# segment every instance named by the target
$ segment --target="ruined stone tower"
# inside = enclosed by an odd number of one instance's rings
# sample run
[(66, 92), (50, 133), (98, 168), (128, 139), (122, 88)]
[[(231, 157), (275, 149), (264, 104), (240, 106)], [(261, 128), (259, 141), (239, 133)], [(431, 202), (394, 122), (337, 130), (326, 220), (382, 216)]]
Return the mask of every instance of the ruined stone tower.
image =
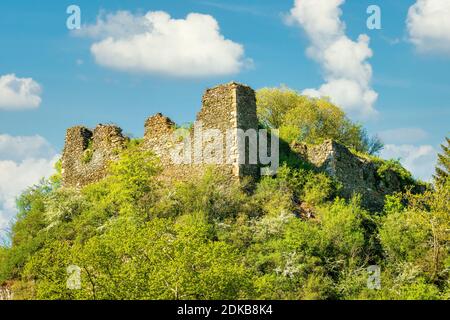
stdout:
[(221, 85), (207, 90), (204, 95), (202, 101), (202, 108), (197, 117), (197, 121), (206, 129), (219, 129), (226, 141), (222, 144), (228, 147), (222, 151), (227, 163), (222, 166), (224, 170), (235, 176), (242, 178), (246, 176), (257, 177), (259, 173), (259, 166), (256, 164), (251, 164), (249, 157), (250, 139), (239, 139), (238, 130), (246, 132), (250, 129), (257, 131), (258, 127), (258, 120), (256, 112), (256, 99), (254, 90), (247, 86), (233, 82), (226, 85)]
[[(163, 175), (180, 179), (192, 177), (204, 171), (205, 167), (212, 165), (219, 167), (224, 174), (241, 179), (248, 176), (257, 178), (259, 174), (259, 164), (250, 161), (249, 151), (250, 145), (250, 138), (238, 138), (238, 130), (246, 131), (254, 128), (255, 135), (258, 128), (258, 121), (256, 111), (256, 100), (254, 90), (247, 86), (232, 82), (206, 90), (202, 100), (202, 107), (192, 128), (188, 129), (184, 138), (193, 141), (189, 148), (191, 162), (174, 163), (173, 156), (174, 148), (181, 142), (173, 137), (176, 129), (175, 123), (168, 118), (159, 113), (147, 119), (145, 123), (145, 132), (142, 146), (143, 150), (151, 150), (160, 158), (163, 168)], [(100, 125), (92, 132), (86, 128), (78, 126), (68, 129), (62, 161), (63, 177), (64, 186), (80, 187), (100, 180), (106, 176), (108, 162), (116, 160), (120, 151), (125, 148), (127, 139), (122, 134), (122, 130), (115, 126)], [(208, 138), (197, 140), (196, 133), (199, 128), (203, 130), (213, 129), (217, 134), (215, 143), (224, 147), (220, 150), (208, 148)], [(210, 161), (221, 156), (223, 156), (223, 162)]]
[(93, 132), (86, 128), (81, 126), (72, 127), (67, 130), (65, 144), (62, 159), (62, 175), (64, 186), (80, 187), (100, 180), (106, 176), (108, 162), (116, 160), (120, 151), (125, 148), (127, 139), (122, 135), (122, 131), (119, 127), (111, 125), (100, 125), (95, 128)]

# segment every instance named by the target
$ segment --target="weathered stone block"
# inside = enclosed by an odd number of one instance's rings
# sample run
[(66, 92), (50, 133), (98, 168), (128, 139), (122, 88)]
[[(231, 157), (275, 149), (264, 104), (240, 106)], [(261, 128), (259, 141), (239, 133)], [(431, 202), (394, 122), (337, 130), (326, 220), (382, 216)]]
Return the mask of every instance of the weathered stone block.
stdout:
[(109, 161), (117, 160), (118, 153), (126, 146), (127, 139), (122, 135), (122, 131), (119, 127), (111, 125), (103, 125), (99, 124), (93, 132), (83, 126), (78, 126), (68, 129), (66, 135), (66, 141), (62, 158), (62, 169), (63, 185), (67, 187), (81, 187), (91, 183), (96, 182), (104, 178), (107, 173), (107, 166)]
[(343, 185), (339, 195), (349, 200), (354, 194), (360, 194), (362, 198), (362, 202), (365, 207), (373, 209), (381, 209), (384, 204), (384, 199), (386, 195), (401, 191), (402, 185), (399, 177), (393, 170), (386, 173), (390, 179), (382, 179), (378, 176), (376, 164), (368, 159), (359, 157), (352, 153), (348, 148), (341, 144), (331, 140), (328, 140), (321, 144), (314, 146), (308, 146), (304, 144), (298, 143), (291, 146), (292, 150), (298, 154), (302, 159), (307, 161), (313, 165), (318, 169), (325, 172)]

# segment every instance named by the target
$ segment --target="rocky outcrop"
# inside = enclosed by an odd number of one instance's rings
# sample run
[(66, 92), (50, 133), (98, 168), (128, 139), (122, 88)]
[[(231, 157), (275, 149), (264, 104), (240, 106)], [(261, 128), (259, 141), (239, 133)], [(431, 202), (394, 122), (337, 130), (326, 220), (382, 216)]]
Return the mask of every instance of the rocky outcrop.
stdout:
[(365, 207), (377, 210), (381, 209), (384, 204), (384, 197), (389, 194), (400, 191), (405, 187), (405, 182), (395, 171), (387, 169), (381, 177), (378, 171), (380, 164), (367, 158), (360, 157), (352, 153), (348, 148), (341, 144), (331, 140), (328, 140), (321, 144), (313, 146), (308, 146), (304, 144), (296, 143), (291, 146), (292, 151), (299, 155), (302, 160), (308, 162), (318, 169), (328, 174), (341, 184), (340, 195), (345, 198), (349, 199), (355, 194), (360, 194), (362, 198), (362, 203)]

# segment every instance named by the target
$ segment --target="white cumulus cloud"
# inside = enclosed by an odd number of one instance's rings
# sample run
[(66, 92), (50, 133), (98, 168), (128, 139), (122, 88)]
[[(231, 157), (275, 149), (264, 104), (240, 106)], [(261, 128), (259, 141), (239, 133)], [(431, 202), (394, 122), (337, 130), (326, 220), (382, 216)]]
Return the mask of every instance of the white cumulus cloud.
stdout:
[(0, 237), (5, 235), (4, 231), (8, 228), (17, 211), (15, 202), (20, 193), (29, 187), (39, 182), (41, 178), (50, 176), (54, 171), (53, 167), (58, 158), (58, 156), (55, 151), (45, 139), (39, 136), (20, 137), (16, 137), (8, 135), (0, 135)]
[(0, 76), (0, 110), (9, 110), (30, 109), (39, 107), (42, 100), (40, 96), (42, 91), (41, 86), (31, 78), (19, 78), (14, 74), (8, 74), (6, 75)]
[(245, 58), (244, 46), (225, 38), (221, 33), (218, 22), (212, 16), (203, 14), (193, 13), (188, 14), (185, 19), (174, 19), (168, 13), (161, 11), (150, 11), (143, 15), (135, 15), (126, 11), (120, 11), (113, 14), (99, 15), (96, 24), (84, 26), (74, 34), (95, 39), (91, 47), (91, 51), (97, 63), (103, 66), (124, 71), (151, 73), (180, 77), (199, 77), (235, 74), (251, 64), (251, 60)]
[(351, 40), (345, 33), (346, 29), (345, 23), (341, 19), (342, 12), (340, 7), (346, 0), (296, 0), (294, 6), (286, 20), (292, 24), (298, 24), (303, 28), (311, 43), (307, 50), (307, 55), (319, 63), (323, 69), (325, 83), (317, 89), (307, 89), (302, 93), (315, 97), (326, 96), (349, 113), (362, 118), (367, 118), (377, 113), (374, 105), (379, 95), (371, 88), (372, 68), (367, 61), (374, 54), (369, 46), (370, 38), (364, 34), (359, 35), (356, 41)]
[(410, 40), (420, 52), (429, 53), (439, 53), (450, 54), (450, 0), (417, 0), (416, 3), (409, 8), (407, 20), (406, 22)]
[(437, 161), (437, 155), (438, 151), (431, 145), (426, 145), (416, 146), (409, 144), (396, 145), (392, 144), (387, 144), (381, 152), (380, 156), (385, 159), (399, 159), (403, 166), (411, 172), (415, 177), (425, 181), (431, 181)]

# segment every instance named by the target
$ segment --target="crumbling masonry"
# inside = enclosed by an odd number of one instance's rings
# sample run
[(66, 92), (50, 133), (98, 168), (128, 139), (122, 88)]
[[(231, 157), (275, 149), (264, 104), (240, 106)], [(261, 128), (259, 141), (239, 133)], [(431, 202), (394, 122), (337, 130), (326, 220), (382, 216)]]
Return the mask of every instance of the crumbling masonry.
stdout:
[[(244, 131), (251, 129), (258, 130), (255, 93), (250, 87), (234, 82), (209, 89), (204, 94), (201, 109), (197, 116), (196, 127), (184, 130), (184, 136), (178, 137), (175, 124), (168, 118), (158, 113), (145, 121), (145, 133), (141, 149), (152, 151), (160, 157), (163, 168), (162, 178), (183, 180), (190, 179), (204, 172), (205, 167), (214, 164), (223, 174), (239, 179), (246, 177), (258, 179), (261, 167), (259, 162), (250, 162), (249, 139), (238, 139), (236, 133), (240, 128)], [(355, 193), (359, 193), (365, 206), (372, 208), (382, 208), (385, 195), (404, 190), (405, 182), (395, 171), (387, 170), (382, 178), (378, 172), (378, 164), (368, 159), (359, 157), (344, 146), (334, 141), (329, 140), (318, 146), (309, 146), (299, 143), (295, 143), (289, 147), (290, 152), (297, 156), (299, 161), (308, 162), (319, 171), (323, 171), (337, 180), (342, 185), (341, 196), (348, 199)], [(124, 137), (120, 128), (112, 125), (98, 125), (93, 131), (79, 126), (68, 129), (62, 160), (63, 185), (69, 187), (81, 187), (100, 180), (106, 176), (108, 163), (117, 159), (120, 151), (126, 148), (128, 138)], [(219, 141), (222, 149), (214, 151), (227, 158), (225, 162), (208, 161), (218, 155), (207, 150), (208, 141), (195, 139), (197, 123), (205, 129), (213, 129), (223, 136), (223, 140), (228, 140), (227, 132), (232, 132), (231, 141)], [(173, 152), (180, 144), (186, 137), (195, 144), (189, 151), (189, 161), (174, 162)], [(193, 150), (199, 150), (203, 158), (199, 162)]]
[[(93, 132), (84, 127), (77, 126), (67, 130), (65, 146), (62, 159), (62, 172), (64, 185), (70, 187), (81, 187), (100, 180), (106, 176), (108, 163), (117, 159), (119, 152), (126, 147), (127, 138), (122, 135), (122, 131), (119, 127), (112, 125), (98, 125)], [(254, 90), (247, 86), (233, 82), (206, 90), (202, 100), (202, 107), (197, 117), (197, 123), (201, 123), (204, 129), (218, 129), (225, 136), (230, 131), (258, 129), (258, 121), (256, 111), (256, 100)], [(159, 113), (146, 120), (145, 124), (145, 132), (142, 146), (143, 150), (150, 150), (160, 157), (164, 170), (164, 175), (171, 177), (183, 178), (203, 171), (207, 163), (177, 164), (173, 163), (171, 156), (175, 145), (178, 141), (174, 141), (175, 123), (168, 118)], [(259, 174), (259, 164), (250, 164), (247, 144), (241, 149), (239, 145), (246, 142), (235, 139), (231, 148), (222, 151), (229, 161), (218, 165), (223, 173), (237, 178), (250, 177), (257, 178)], [(240, 157), (245, 157), (245, 162), (239, 162)], [(192, 136), (194, 134), (192, 129), (187, 133)], [(245, 154), (239, 154), (239, 150), (245, 150)]]

